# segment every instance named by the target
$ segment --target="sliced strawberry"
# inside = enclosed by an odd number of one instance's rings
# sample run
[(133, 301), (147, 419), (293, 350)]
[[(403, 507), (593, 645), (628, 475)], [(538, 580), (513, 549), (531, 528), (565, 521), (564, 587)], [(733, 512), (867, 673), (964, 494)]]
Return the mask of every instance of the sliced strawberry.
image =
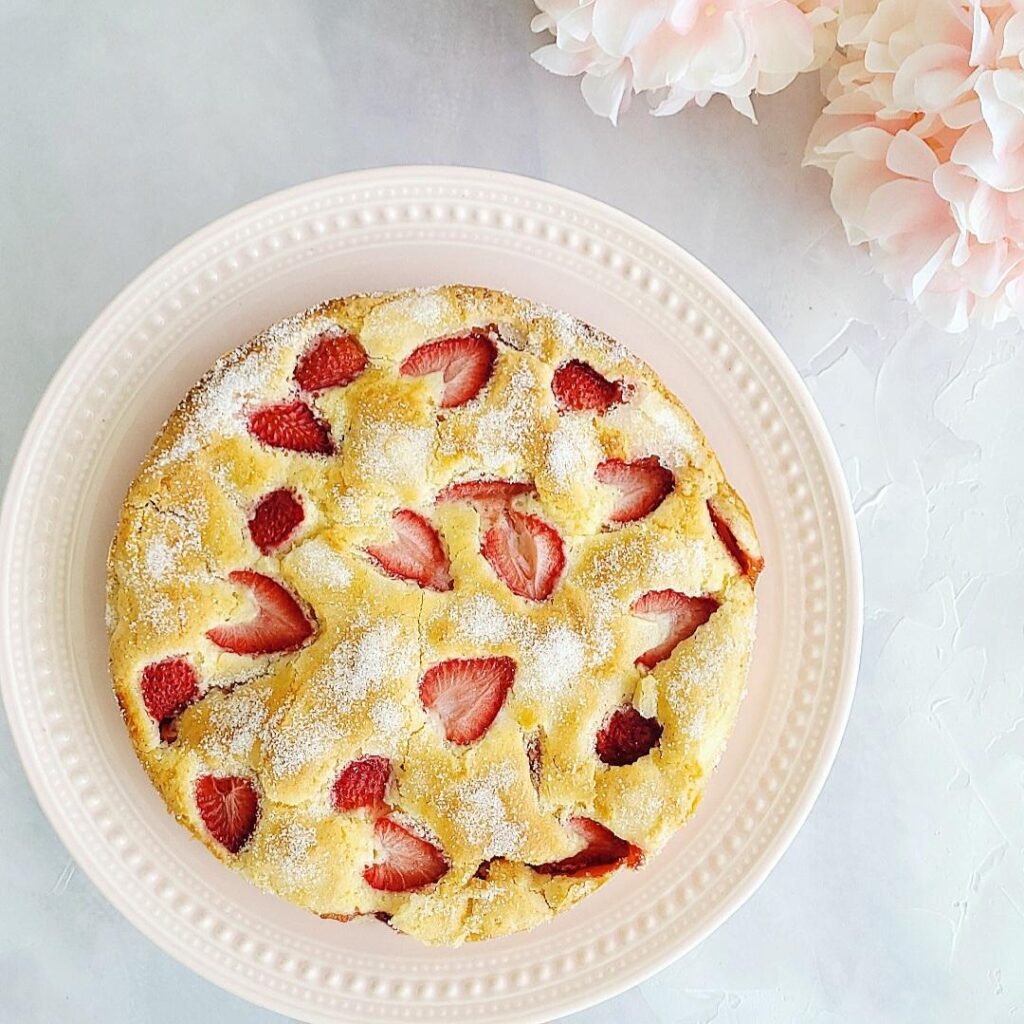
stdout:
[(718, 607), (718, 601), (709, 597), (692, 597), (674, 590), (658, 590), (645, 593), (633, 603), (631, 610), (633, 614), (646, 619), (668, 619), (668, 626), (665, 638), (661, 643), (646, 651), (635, 659), (635, 663), (649, 669), (669, 657), (677, 645), (692, 636), (698, 628), (707, 622)]
[(475, 328), (465, 335), (432, 341), (420, 346), (409, 355), (400, 367), (400, 374), (407, 376), (421, 376), (436, 372), (442, 372), (444, 384), (440, 404), (440, 408), (453, 408), (464, 404), (476, 396), (490, 378), (497, 351), (496, 346), (490, 335), (491, 328)]
[(709, 500), (707, 506), (711, 520), (721, 541), (739, 566), (741, 571), (749, 580), (753, 587), (765, 565), (763, 556), (753, 556), (740, 546), (727, 522), (715, 509)]
[(321, 421), (307, 404), (299, 399), (267, 405), (251, 413), (248, 420), (249, 431), (256, 439), (269, 446), (304, 453), (332, 454), (334, 447), (328, 427)]
[(177, 735), (175, 720), (198, 695), (198, 676), (192, 664), (183, 657), (171, 657), (148, 665), (143, 669), (140, 686), (144, 704), (148, 713), (159, 724), (161, 738), (164, 743), (173, 742)]
[(363, 872), (363, 876), (368, 885), (377, 890), (392, 892), (404, 892), (437, 882), (448, 871), (448, 864), (443, 854), (436, 846), (416, 835), (391, 818), (386, 817), (378, 820), (374, 828), (375, 837), (381, 849), (382, 859), (366, 867)]
[(454, 483), (440, 491), (436, 497), (435, 503), (456, 502), (468, 502), (476, 508), (485, 529), (489, 528), (504, 509), (509, 508), (515, 499), (523, 495), (536, 493), (532, 483), (525, 481), (515, 481), (499, 479), (482, 479)]
[(499, 479), (481, 479), (458, 482), (451, 484), (438, 493), (435, 500), (436, 503), (452, 502), (467, 502), (478, 506), (508, 506), (518, 496), (535, 493), (534, 485), (526, 481), (515, 481)]
[(293, 375), (300, 388), (312, 393), (331, 388), (346, 386), (362, 373), (368, 362), (367, 354), (355, 337), (337, 328), (319, 334), (298, 362)]
[(674, 482), (674, 475), (654, 455), (632, 462), (615, 459), (607, 460), (598, 465), (595, 474), (597, 481), (617, 488), (620, 494), (609, 516), (610, 522), (625, 523), (639, 519), (654, 511), (671, 492)]
[(398, 510), (393, 514), (392, 523), (396, 539), (390, 543), (370, 546), (366, 550), (385, 572), (393, 576), (416, 583), (421, 587), (444, 592), (452, 589), (453, 583), (449, 570), (450, 562), (437, 532), (425, 517), (411, 510)]
[(257, 606), (257, 616), (245, 622), (223, 624), (208, 631), (206, 635), (217, 646), (236, 654), (261, 655), (293, 650), (302, 645), (313, 633), (314, 626), (299, 604), (284, 586), (263, 574), (248, 570), (235, 570), (227, 578), (238, 587), (249, 591)]
[(249, 839), (256, 825), (259, 814), (259, 798), (253, 783), (246, 777), (202, 775), (195, 782), (195, 797), (200, 816), (211, 836), (233, 854), (238, 852)]
[(386, 789), (391, 776), (391, 764), (388, 758), (376, 755), (368, 755), (351, 762), (342, 769), (332, 788), (332, 800), (334, 808), (339, 811), (350, 811), (366, 809), (379, 814), (387, 813), (389, 808), (385, 800)]
[(633, 705), (622, 705), (611, 714), (596, 736), (596, 752), (604, 763), (615, 766), (624, 766), (634, 763), (649, 752), (659, 742), (663, 729), (655, 718), (644, 717)]
[(420, 698), (425, 708), (432, 710), (440, 717), (447, 740), (465, 746), (479, 739), (492, 724), (503, 704), (514, 679), (517, 663), (510, 657), (492, 657), (475, 659), (453, 659), (434, 665), (424, 674), (419, 687)]
[(602, 415), (612, 406), (625, 401), (627, 390), (621, 381), (609, 381), (586, 362), (573, 359), (556, 368), (551, 386), (560, 412), (575, 411), (592, 411)]
[(302, 504), (291, 489), (282, 488), (265, 494), (258, 502), (248, 523), (250, 535), (255, 545), (263, 554), (267, 554), (284, 544), (303, 521), (304, 513)]
[(558, 861), (536, 866), (535, 870), (544, 874), (569, 875), (575, 877), (598, 877), (623, 865), (634, 868), (642, 862), (642, 850), (620, 838), (600, 823), (584, 817), (572, 817), (567, 823), (568, 827), (580, 836), (585, 845), (578, 853)]
[(484, 535), (481, 552), (498, 576), (514, 594), (530, 600), (543, 601), (551, 595), (565, 566), (564, 544), (556, 530), (539, 518), (504, 508)]

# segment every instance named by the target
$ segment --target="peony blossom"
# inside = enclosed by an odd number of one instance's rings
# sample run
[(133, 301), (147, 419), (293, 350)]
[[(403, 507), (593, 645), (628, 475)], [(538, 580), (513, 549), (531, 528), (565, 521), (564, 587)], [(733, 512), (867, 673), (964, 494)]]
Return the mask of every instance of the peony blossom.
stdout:
[(968, 0), (882, 0), (876, 5), (859, 0), (842, 0), (839, 34), (842, 55), (827, 71), (826, 106), (809, 139), (804, 162), (827, 170), (832, 177), (831, 199), (852, 244), (864, 243), (889, 287), (918, 306), (930, 321), (950, 331), (961, 331), (973, 322), (987, 327), (1024, 314), (1024, 17), (1017, 3)]
[(633, 94), (646, 94), (656, 115), (673, 114), (692, 103), (703, 107), (715, 93), (727, 96), (734, 108), (755, 121), (751, 95), (778, 92), (802, 72), (820, 67), (833, 51), (835, 9), (823, 0), (535, 0), (541, 12), (532, 20), (532, 30), (554, 34), (555, 42), (534, 51), (533, 58), (548, 71), (565, 76), (582, 75), (581, 90), (591, 110), (615, 122)]

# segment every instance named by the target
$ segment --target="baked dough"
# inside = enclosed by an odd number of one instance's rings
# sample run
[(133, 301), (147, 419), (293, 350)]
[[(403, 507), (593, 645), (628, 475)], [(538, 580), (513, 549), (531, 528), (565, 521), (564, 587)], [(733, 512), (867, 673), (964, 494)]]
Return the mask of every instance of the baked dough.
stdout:
[(216, 856), (261, 887), (327, 918), (374, 915), (429, 944), (452, 945), (531, 928), (580, 901), (618, 870), (647, 862), (693, 813), (732, 728), (745, 685), (755, 626), (754, 583), (763, 563), (751, 519), (690, 415), (647, 366), (605, 335), (564, 314), (494, 290), (454, 286), (334, 299), (275, 326), (220, 359), (170, 415), (125, 499), (107, 568), (110, 659), (114, 689), (139, 758), (173, 814)]

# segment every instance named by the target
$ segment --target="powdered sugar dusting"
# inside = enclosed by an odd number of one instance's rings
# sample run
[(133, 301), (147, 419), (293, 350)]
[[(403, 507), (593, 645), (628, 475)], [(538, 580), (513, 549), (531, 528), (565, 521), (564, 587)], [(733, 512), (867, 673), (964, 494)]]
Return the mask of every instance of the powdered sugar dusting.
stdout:
[(323, 539), (317, 538), (303, 544), (293, 552), (291, 559), (297, 572), (303, 577), (309, 579), (329, 589), (342, 590), (348, 587), (352, 581), (352, 573), (342, 554)]
[(381, 421), (361, 431), (358, 439), (351, 439), (349, 448), (359, 476), (369, 479), (382, 481), (395, 488), (406, 486), (413, 481), (424, 481), (434, 442), (434, 428), (430, 426), (419, 426)]
[(159, 460), (159, 464), (177, 461), (197, 451), (213, 436), (233, 437), (246, 433), (246, 408), (256, 401), (265, 401), (275, 378), (279, 373), (280, 360), (277, 351), (280, 340), (291, 337), (287, 322), (276, 327), (266, 336), (268, 343), (261, 348), (255, 349), (233, 362), (221, 359), (215, 366), (203, 389), (198, 393), (187, 425), (176, 442)]
[[(513, 370), (500, 394), (504, 400), (503, 404), (483, 410), (475, 419), (471, 444), (484, 470), (495, 475), (508, 475), (514, 473), (522, 461), (526, 444), (537, 423), (536, 395), (538, 383), (526, 363), (520, 363)], [(459, 454), (460, 450), (451, 438), (445, 438), (446, 454)]]
[(451, 815), (455, 823), (464, 833), (469, 842), (482, 847), (482, 857), (515, 857), (520, 851), (524, 837), (524, 827), (509, 817), (503, 798), (515, 781), (516, 774), (512, 765), (506, 762), (492, 767), (483, 776), (460, 783), (451, 794)]
[(620, 431), (625, 437), (631, 459), (655, 455), (669, 468), (676, 469), (690, 464), (700, 452), (700, 441), (681, 411), (675, 408), (660, 395), (641, 384), (631, 400), (611, 408), (604, 418), (606, 425)]
[(288, 889), (307, 888), (315, 883), (322, 872), (318, 861), (309, 855), (316, 842), (317, 833), (314, 827), (291, 820), (272, 833), (266, 843), (266, 852), (280, 882)]
[(382, 749), (388, 753), (398, 753), (406, 728), (406, 712), (400, 703), (390, 698), (383, 698), (374, 702), (371, 706), (369, 714), (382, 745)]
[(335, 717), (354, 709), (383, 684), (417, 673), (419, 665), (418, 639), (410, 636), (400, 620), (390, 619), (367, 627), (363, 619), (353, 623), (355, 636), (338, 642), (324, 663), (312, 678), (311, 695), (330, 713), (318, 713), (307, 706), (293, 705), (277, 729), (272, 722), (268, 728), (268, 742), (273, 769), (281, 776), (293, 775), (320, 759), (347, 734)]
[(579, 676), (587, 665), (588, 657), (587, 643), (583, 636), (565, 624), (555, 624), (543, 630), (534, 630), (530, 641), (524, 646), (524, 656), (517, 678), (518, 691), (538, 699), (556, 697)]
[(458, 635), (471, 645), (478, 644), (498, 644), (515, 638), (517, 634), (517, 623), (505, 612), (494, 598), (484, 594), (472, 594), (466, 599), (459, 602), (457, 608), (452, 611), (452, 618), (457, 626)]
[(316, 681), (324, 685), (336, 701), (339, 709), (344, 710), (366, 697), (370, 690), (382, 683), (399, 679), (418, 670), (419, 664), (418, 638), (412, 637), (399, 620), (391, 619), (373, 624), (357, 640), (339, 642), (317, 675)]
[(144, 563), (147, 574), (155, 581), (161, 581), (167, 578), (173, 571), (176, 561), (175, 555), (167, 541), (161, 537), (155, 537), (149, 544), (146, 550)]
[(450, 616), (454, 629), (455, 638), (469, 647), (512, 645), (517, 662), (515, 692), (531, 699), (558, 703), (557, 699), (587, 667), (603, 658), (610, 639), (575, 630), (566, 623), (538, 624), (527, 618), (513, 618), (490, 595), (476, 594), (460, 602)]
[(563, 487), (570, 487), (576, 482), (591, 479), (603, 454), (593, 426), (592, 418), (584, 416), (561, 416), (558, 426), (548, 437), (546, 451), (546, 465), (553, 479)]
[(268, 718), (268, 703), (266, 694), (261, 688), (245, 688), (236, 690), (213, 703), (210, 711), (207, 730), (201, 745), (210, 756), (222, 761), (247, 758), (253, 746), (261, 736)]
[(450, 316), (450, 306), (434, 289), (413, 289), (396, 298), (387, 304), (388, 313), (410, 319), (420, 326), (430, 331), (440, 331)]

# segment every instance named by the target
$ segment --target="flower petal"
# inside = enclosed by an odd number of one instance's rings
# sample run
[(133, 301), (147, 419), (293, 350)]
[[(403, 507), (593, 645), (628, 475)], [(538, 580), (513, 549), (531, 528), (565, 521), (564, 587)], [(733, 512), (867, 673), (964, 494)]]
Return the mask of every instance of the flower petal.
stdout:
[(627, 55), (632, 50), (664, 20), (668, 7), (668, 0), (594, 0), (592, 32), (596, 43), (610, 54), (621, 57)]

